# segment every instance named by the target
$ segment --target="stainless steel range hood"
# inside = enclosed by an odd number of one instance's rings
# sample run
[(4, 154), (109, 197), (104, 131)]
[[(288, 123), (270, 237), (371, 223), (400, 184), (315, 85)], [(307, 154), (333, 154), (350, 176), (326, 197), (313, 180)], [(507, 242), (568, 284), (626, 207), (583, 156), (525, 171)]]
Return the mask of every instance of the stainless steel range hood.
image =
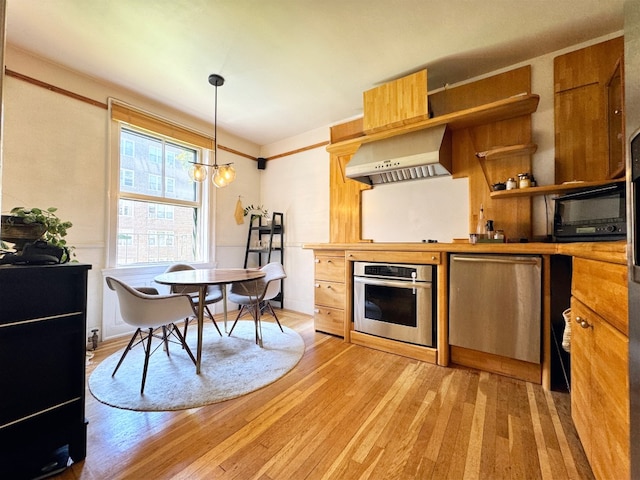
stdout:
[(399, 135), (380, 140), (362, 144), (347, 165), (345, 173), (347, 177), (370, 185), (374, 185), (442, 176), (451, 174), (452, 157), (451, 152), (451, 133), (445, 124), (423, 130)]

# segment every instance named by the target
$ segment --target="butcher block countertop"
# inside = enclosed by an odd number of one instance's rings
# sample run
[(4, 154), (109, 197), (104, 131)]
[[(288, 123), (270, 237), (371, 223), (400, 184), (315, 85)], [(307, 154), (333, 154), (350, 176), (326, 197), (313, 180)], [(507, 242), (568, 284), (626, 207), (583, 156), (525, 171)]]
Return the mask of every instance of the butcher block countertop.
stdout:
[(565, 255), (622, 264), (627, 264), (627, 244), (625, 240), (612, 242), (585, 242), (563, 243), (544, 243), (540, 242), (522, 243), (483, 243), (471, 244), (467, 242), (441, 243), (390, 243), (386, 242), (336, 243), (305, 244), (302, 248), (317, 250), (345, 250), (399, 252), (421, 252), (425, 251), (451, 253), (515, 254)]

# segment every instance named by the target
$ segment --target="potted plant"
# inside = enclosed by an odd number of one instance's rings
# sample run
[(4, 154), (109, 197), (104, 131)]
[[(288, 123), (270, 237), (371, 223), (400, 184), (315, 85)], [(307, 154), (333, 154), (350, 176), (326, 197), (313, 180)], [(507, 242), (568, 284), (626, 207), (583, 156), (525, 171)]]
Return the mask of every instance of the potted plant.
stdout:
[(262, 216), (264, 218), (268, 218), (268, 210), (262, 207), (264, 206), (260, 205), (256, 206), (252, 205), (248, 205), (250, 206), (245, 207), (243, 212), (244, 216), (250, 215), (249, 214)]
[[(26, 243), (41, 240), (66, 251), (62, 261), (69, 261), (75, 249), (73, 246), (68, 246), (65, 239), (67, 232), (73, 225), (70, 221), (63, 221), (56, 215), (57, 207), (50, 207), (46, 209), (19, 207), (15, 207), (10, 210), (10, 215), (2, 215), (2, 229), (0, 235), (0, 240), (14, 243), (16, 250), (21, 250)], [(7, 247), (3, 243), (3, 248)]]
[(250, 205), (245, 208), (243, 212), (244, 216), (251, 214), (251, 216), (255, 216), (254, 215), (262, 217), (260, 225), (270, 225), (272, 220), (267, 209), (266, 209), (261, 205), (256, 206)]

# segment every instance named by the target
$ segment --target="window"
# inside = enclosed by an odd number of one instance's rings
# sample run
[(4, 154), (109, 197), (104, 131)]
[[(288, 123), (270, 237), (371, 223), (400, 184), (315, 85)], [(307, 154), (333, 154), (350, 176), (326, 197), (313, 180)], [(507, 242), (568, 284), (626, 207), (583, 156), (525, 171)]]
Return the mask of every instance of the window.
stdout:
[(164, 136), (123, 124), (119, 129), (120, 142), (118, 208), (115, 260), (116, 265), (126, 265), (181, 261), (188, 262), (204, 260), (202, 252), (202, 232), (206, 231), (201, 221), (204, 217), (200, 190), (201, 186), (190, 179), (188, 173), (192, 163), (200, 158), (200, 149)]
[(126, 139), (121, 143), (121, 156), (135, 157), (134, 150), (134, 142)]
[(133, 214), (133, 202), (127, 201), (128, 200), (123, 200), (119, 202), (119, 208), (118, 215), (121, 216), (132, 216)]
[(167, 196), (173, 196), (175, 193), (175, 179), (173, 178), (166, 178), (165, 181), (165, 189)]
[(152, 163), (159, 165), (162, 163), (162, 149), (160, 145), (159, 144), (157, 145), (150, 145), (149, 148), (149, 162)]
[(148, 188), (149, 187), (149, 192), (155, 192), (159, 194), (161, 194), (162, 190), (162, 176), (159, 175), (149, 174), (148, 178), (149, 182)]
[(128, 187), (134, 187), (134, 171), (129, 169), (121, 168), (120, 173), (120, 182), (121, 186)]

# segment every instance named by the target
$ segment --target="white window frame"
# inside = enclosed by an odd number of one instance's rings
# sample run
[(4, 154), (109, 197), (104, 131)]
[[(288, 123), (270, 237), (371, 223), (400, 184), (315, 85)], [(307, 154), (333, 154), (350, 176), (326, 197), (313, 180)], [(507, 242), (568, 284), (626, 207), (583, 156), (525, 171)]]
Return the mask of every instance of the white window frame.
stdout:
[[(106, 244), (107, 242), (105, 266), (112, 275), (120, 271), (128, 271), (135, 270), (159, 273), (164, 267), (159, 264), (117, 265), (118, 203), (120, 199), (119, 183), (120, 161), (120, 135), (122, 126), (119, 121), (111, 119), (109, 123), (110, 136), (109, 151), (109, 215)], [(199, 190), (200, 200), (200, 215), (201, 220), (198, 225), (197, 235), (200, 240), (198, 245), (199, 259), (193, 264), (210, 265), (215, 264), (215, 245), (211, 239), (215, 238), (215, 220), (211, 212), (214, 212), (215, 191), (212, 187), (210, 182), (203, 182)], [(171, 138), (164, 137), (169, 141), (179, 145), (183, 144), (188, 147), (198, 151), (201, 159), (208, 160), (209, 151), (200, 147), (189, 145)], [(110, 107), (117, 100), (109, 98)], [(150, 132), (159, 137), (163, 136)]]

